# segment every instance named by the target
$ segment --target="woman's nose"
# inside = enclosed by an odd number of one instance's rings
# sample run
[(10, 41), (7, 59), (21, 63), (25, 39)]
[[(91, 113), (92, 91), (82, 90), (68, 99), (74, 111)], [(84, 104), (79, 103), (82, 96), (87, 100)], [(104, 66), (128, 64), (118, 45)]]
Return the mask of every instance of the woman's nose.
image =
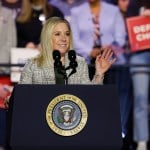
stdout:
[(62, 41), (66, 41), (66, 35), (62, 35), (61, 38)]

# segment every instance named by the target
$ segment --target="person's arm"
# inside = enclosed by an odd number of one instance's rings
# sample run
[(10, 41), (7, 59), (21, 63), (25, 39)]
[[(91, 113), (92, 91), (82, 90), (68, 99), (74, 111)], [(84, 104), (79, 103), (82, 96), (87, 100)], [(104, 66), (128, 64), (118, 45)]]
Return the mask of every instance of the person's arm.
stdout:
[(150, 9), (147, 9), (143, 7), (141, 7), (140, 10), (140, 15), (145, 16), (150, 16)]
[(10, 31), (7, 32), (8, 36), (7, 35), (8, 39), (7, 40), (9, 44), (8, 48), (9, 47), (16, 47), (17, 43), (17, 39), (16, 30), (15, 21), (11, 14), (10, 14), (7, 19), (7, 20), (9, 23), (8, 22), (9, 25), (7, 29), (8, 30)]
[(80, 35), (79, 22), (83, 20), (79, 20), (78, 12), (77, 14), (75, 9), (72, 9), (71, 12), (71, 27), (73, 35), (74, 46), (76, 51), (79, 55), (84, 57), (85, 59), (89, 58), (90, 54), (91, 54), (91, 50), (92, 50), (88, 45), (88, 44), (82, 42), (82, 38), (81, 40)]
[(125, 23), (122, 15), (121, 14), (119, 8), (118, 10), (117, 8), (116, 13), (114, 20), (114, 43), (117, 44), (122, 47), (125, 45), (126, 37), (127, 33), (126, 32)]
[(116, 14), (114, 20), (114, 38), (113, 42), (110, 46), (111, 48), (114, 52), (117, 58), (117, 62), (115, 63), (122, 64), (126, 63), (126, 59), (125, 59), (123, 46), (125, 46), (126, 42), (126, 37), (127, 35), (125, 26), (125, 22), (123, 17), (122, 14), (121, 14), (119, 9), (117, 7), (116, 12)]

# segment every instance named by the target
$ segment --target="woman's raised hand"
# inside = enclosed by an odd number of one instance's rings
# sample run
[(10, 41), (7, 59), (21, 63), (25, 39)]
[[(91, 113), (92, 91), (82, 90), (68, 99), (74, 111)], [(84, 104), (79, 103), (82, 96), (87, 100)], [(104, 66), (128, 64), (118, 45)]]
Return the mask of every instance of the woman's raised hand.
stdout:
[(116, 58), (112, 58), (113, 54), (113, 52), (111, 48), (102, 48), (102, 54), (98, 55), (96, 58), (95, 66), (96, 70), (96, 74), (104, 74), (111, 66), (116, 60)]

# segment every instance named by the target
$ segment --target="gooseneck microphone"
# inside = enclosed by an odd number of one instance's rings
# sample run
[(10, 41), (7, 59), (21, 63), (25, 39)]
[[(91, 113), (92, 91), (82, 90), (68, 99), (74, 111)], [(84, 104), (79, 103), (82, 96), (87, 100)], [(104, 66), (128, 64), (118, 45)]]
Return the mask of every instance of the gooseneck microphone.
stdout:
[[(64, 69), (62, 65), (61, 59), (61, 55), (59, 51), (60, 50), (53, 50), (54, 67), (57, 69), (58, 73), (62, 74), (64, 76), (65, 84), (68, 84), (68, 78), (73, 74), (76, 72), (76, 68), (78, 65), (76, 59), (76, 54), (74, 50), (70, 50), (68, 53), (68, 58), (70, 61), (69, 66), (68, 66)], [(67, 77), (66, 70), (67, 70), (69, 69), (73, 69), (72, 70), (68, 76)]]
[(60, 52), (58, 50), (54, 50), (53, 52), (54, 66), (54, 67), (59, 68), (63, 67), (62, 66), (62, 62), (60, 61), (61, 57)]
[(68, 58), (70, 61), (69, 67), (73, 70), (71, 72), (68, 76), (68, 77), (75, 73), (76, 72), (76, 68), (78, 65), (76, 59), (76, 54), (74, 50), (70, 50), (68, 53)]

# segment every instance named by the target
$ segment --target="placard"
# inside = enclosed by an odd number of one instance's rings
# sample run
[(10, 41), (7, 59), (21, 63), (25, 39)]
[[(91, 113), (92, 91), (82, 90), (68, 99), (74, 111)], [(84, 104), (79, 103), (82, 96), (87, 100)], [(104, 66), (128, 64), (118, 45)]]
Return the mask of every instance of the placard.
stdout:
[(129, 38), (129, 42), (131, 47), (131, 51), (134, 52), (143, 50), (147, 49), (148, 51), (150, 48), (150, 17), (138, 16), (139, 17), (135, 17), (127, 18), (127, 26)]
[[(40, 53), (38, 49), (24, 48), (11, 48), (11, 64), (25, 64), (28, 59), (31, 58), (35, 57)], [(22, 69), (24, 68), (22, 67), (18, 67), (19, 66), (15, 67), (11, 67), (11, 82), (19, 82)]]

